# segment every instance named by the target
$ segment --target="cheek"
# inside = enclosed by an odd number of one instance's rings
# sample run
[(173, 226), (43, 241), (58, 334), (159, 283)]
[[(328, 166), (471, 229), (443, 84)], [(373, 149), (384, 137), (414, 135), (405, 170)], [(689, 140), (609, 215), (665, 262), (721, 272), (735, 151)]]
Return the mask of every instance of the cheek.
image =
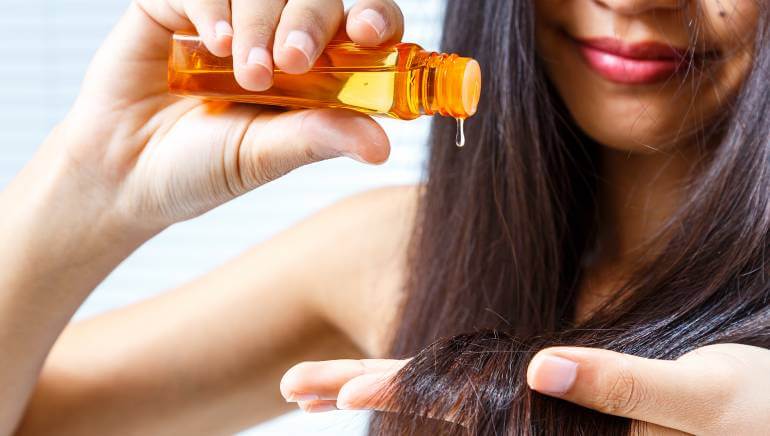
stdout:
[(752, 43), (757, 31), (760, 11), (760, 0), (701, 0), (700, 5), (701, 15), (705, 21), (703, 29), (711, 40), (716, 41), (724, 48), (736, 48)]
[(565, 61), (560, 65), (573, 65), (566, 69), (554, 64), (548, 69), (550, 77), (570, 113), (579, 127), (599, 143), (619, 150), (639, 152), (666, 151), (676, 147), (688, 145), (704, 127), (714, 122), (737, 93), (748, 72), (752, 58), (748, 52), (743, 52), (732, 57), (730, 61), (701, 73), (693, 73), (683, 81), (674, 81), (660, 85), (629, 87), (609, 83), (596, 75), (581, 64), (582, 59), (570, 52), (559, 56)]

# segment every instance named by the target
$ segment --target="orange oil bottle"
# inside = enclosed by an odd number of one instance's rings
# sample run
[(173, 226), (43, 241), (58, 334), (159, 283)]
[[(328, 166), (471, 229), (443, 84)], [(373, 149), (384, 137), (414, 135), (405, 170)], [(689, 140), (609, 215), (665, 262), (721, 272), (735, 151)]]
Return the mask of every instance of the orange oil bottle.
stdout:
[(289, 107), (310, 108), (346, 108), (370, 114), (408, 120), (424, 115), (438, 114), (455, 118), (461, 121), (476, 113), (481, 91), (481, 71), (478, 62), (470, 58), (426, 51), (416, 44), (404, 43), (380, 47), (362, 47), (348, 41), (336, 40), (329, 44), (312, 69), (307, 74), (291, 75), (276, 69), (272, 88), (262, 92), (249, 91), (240, 87), (234, 78), (232, 58), (219, 58), (209, 53), (197, 35), (175, 34), (172, 39), (168, 79), (170, 92), (176, 95)]

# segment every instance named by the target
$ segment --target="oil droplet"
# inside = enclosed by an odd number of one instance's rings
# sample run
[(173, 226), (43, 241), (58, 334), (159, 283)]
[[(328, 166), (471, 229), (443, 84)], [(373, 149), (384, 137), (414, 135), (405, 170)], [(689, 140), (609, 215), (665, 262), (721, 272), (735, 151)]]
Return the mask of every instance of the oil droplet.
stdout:
[(456, 144), (457, 147), (464, 147), (466, 141), (464, 129), (464, 123), (465, 119), (461, 118), (457, 118), (456, 121), (457, 121)]

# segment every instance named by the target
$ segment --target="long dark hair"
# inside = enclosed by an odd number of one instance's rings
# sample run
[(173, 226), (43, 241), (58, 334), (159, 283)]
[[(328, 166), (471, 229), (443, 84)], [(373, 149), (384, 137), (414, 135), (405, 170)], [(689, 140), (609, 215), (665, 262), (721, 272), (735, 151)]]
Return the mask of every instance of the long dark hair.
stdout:
[[(576, 297), (581, 279), (581, 264), (595, 241), (598, 146), (576, 128), (545, 75), (535, 51), (535, 18), (532, 0), (449, 0), (445, 22), (444, 51), (475, 54), (486, 73), (481, 113), (468, 123), (469, 147), (460, 151), (452, 147), (455, 126), (441, 119), (434, 124), (428, 177), (412, 241), (409, 279), (391, 352), (394, 357), (417, 357), (400, 372), (387, 395), (398, 413), (376, 414), (371, 425), (372, 434), (621, 434), (628, 434), (632, 423), (539, 395), (526, 388), (525, 373), (530, 357), (541, 348), (559, 344), (599, 347), (651, 358), (674, 359), (695, 348), (723, 341), (770, 347), (770, 268), (765, 261), (770, 241), (770, 54), (767, 10), (761, 14), (753, 70), (716, 129), (701, 135), (720, 135), (721, 144), (709, 151), (707, 161), (689, 183), (686, 199), (661, 233), (664, 248), (638, 270), (607, 303), (584, 320), (575, 320)], [(424, 418), (453, 418), (460, 426)]]

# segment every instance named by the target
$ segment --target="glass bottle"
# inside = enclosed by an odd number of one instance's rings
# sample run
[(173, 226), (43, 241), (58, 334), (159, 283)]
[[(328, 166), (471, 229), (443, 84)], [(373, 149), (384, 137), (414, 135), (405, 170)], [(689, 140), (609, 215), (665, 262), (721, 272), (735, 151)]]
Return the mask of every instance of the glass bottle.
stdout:
[(426, 51), (416, 44), (406, 43), (377, 47), (362, 47), (348, 41), (335, 40), (330, 43), (311, 70), (307, 74), (293, 75), (275, 70), (273, 87), (263, 92), (248, 91), (239, 86), (234, 77), (232, 58), (218, 58), (207, 50), (198, 36), (178, 33), (172, 37), (168, 79), (170, 92), (176, 95), (298, 108), (346, 108), (370, 114), (408, 120), (424, 115), (441, 115), (463, 120), (476, 113), (481, 91), (481, 71), (478, 62), (470, 58)]

